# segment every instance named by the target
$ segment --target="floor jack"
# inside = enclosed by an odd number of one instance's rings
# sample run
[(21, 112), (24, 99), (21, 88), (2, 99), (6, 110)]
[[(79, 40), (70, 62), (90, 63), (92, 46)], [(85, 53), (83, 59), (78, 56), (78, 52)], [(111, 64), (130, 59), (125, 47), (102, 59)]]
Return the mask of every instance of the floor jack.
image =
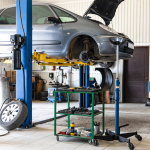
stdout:
[(112, 44), (116, 46), (116, 54), (117, 70), (116, 82), (115, 97), (115, 133), (107, 129), (106, 128), (105, 136), (94, 137), (96, 138), (94, 139), (99, 139), (109, 141), (119, 140), (117, 141), (122, 142), (127, 142), (127, 146), (128, 146), (130, 150), (133, 150), (134, 148), (134, 146), (130, 141), (129, 137), (134, 136), (140, 141), (142, 140), (142, 138), (137, 132), (127, 133), (120, 134), (120, 129), (123, 127), (125, 127), (129, 125), (130, 124), (122, 125), (124, 126), (119, 126), (119, 84), (120, 86), (118, 71), (119, 73), (119, 61), (118, 63), (119, 59), (119, 46), (125, 42), (127, 42), (122, 39), (124, 38), (114, 38), (116, 37), (112, 38), (111, 37), (110, 41)]

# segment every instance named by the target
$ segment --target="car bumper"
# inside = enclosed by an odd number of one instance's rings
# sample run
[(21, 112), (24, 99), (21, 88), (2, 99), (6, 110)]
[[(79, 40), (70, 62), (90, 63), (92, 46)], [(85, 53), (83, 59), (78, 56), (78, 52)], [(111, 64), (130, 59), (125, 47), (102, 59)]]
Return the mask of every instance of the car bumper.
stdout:
[[(94, 36), (94, 37), (97, 42), (99, 48), (99, 52), (101, 56), (116, 56), (116, 46), (114, 45), (110, 42), (110, 38), (115, 37), (122, 37), (120, 36), (109, 36), (105, 35), (107, 36)], [(127, 59), (133, 57), (134, 47), (134, 43), (128, 39), (127, 40), (124, 36), (123, 38), (127, 41), (125, 43), (119, 46), (119, 57), (123, 59)]]

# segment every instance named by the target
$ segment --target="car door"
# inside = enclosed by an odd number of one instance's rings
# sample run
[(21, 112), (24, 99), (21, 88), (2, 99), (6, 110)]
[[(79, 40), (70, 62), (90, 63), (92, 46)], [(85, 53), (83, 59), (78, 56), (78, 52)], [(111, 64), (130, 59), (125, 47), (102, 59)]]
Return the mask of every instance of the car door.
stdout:
[(69, 46), (69, 41), (72, 37), (74, 34), (78, 32), (78, 26), (76, 26), (77, 18), (76, 18), (72, 15), (63, 9), (60, 8), (56, 6), (50, 5), (50, 6), (56, 14), (61, 21), (62, 23), (62, 30), (64, 41), (64, 45), (63, 45), (64, 47), (62, 53), (59, 55), (64, 56), (66, 56), (67, 52), (68, 44)]
[(0, 13), (0, 57), (6, 56), (7, 57), (11, 56), (12, 46), (12, 44), (10, 42), (10, 35), (12, 35), (16, 33), (16, 8), (14, 7), (10, 7), (12, 8), (8, 8), (3, 11), (3, 10), (0, 11), (1, 15)]
[(60, 24), (55, 23), (47, 21), (47, 17), (57, 17), (53, 11), (49, 6), (45, 5), (33, 5), (32, 10), (32, 15), (33, 33), (33, 50), (35, 50), (38, 52), (44, 51), (44, 52), (53, 57), (59, 58), (59, 54), (61, 53), (63, 45), (63, 44), (62, 25)]
[[(56, 17), (54, 13), (51, 11), (49, 6), (43, 5), (33, 5), (32, 10), (32, 31), (33, 35), (32, 40), (32, 47), (33, 51), (36, 50), (37, 52), (41, 52), (43, 51), (49, 55), (53, 57), (59, 57), (59, 54), (62, 50), (63, 41), (62, 30), (62, 25), (47, 21), (47, 17), (51, 16), (52, 17)], [(12, 46), (12, 45), (10, 42), (10, 35), (16, 34), (16, 7), (12, 7), (5, 10), (4, 10), (0, 16), (0, 57), (4, 57), (3, 56), (7, 57), (11, 56)]]

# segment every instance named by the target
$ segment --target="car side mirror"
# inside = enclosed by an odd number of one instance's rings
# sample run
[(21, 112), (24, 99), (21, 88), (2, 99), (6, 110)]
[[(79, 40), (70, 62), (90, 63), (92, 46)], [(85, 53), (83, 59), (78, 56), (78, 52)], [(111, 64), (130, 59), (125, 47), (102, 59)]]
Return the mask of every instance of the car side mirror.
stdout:
[(55, 23), (61, 23), (60, 19), (53, 17), (49, 17), (48, 16), (47, 21), (50, 21), (51, 23), (51, 21)]

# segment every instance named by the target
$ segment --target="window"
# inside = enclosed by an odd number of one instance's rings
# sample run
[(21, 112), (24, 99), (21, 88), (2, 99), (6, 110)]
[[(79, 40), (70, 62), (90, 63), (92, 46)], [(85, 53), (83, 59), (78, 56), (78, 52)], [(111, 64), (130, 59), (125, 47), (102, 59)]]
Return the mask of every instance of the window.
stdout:
[[(38, 5), (40, 6), (33, 6), (32, 9), (32, 23), (35, 24), (49, 24), (54, 22), (51, 22), (47, 21), (47, 17), (54, 17), (54, 14), (50, 11), (48, 7), (46, 6)], [(16, 7), (12, 7), (14, 8), (10, 8), (4, 11), (0, 17), (0, 24), (16, 24)]]
[(62, 22), (64, 23), (71, 22), (75, 22), (76, 20), (73, 16), (68, 13), (67, 13), (62, 10), (55, 7), (51, 6), (57, 14)]
[(16, 24), (16, 8), (14, 7), (12, 8), (6, 9), (2, 14), (0, 17), (0, 24)]
[(32, 23), (35, 24), (49, 24), (54, 22), (51, 22), (47, 21), (47, 17), (54, 17), (54, 15), (47, 6), (44, 6), (40, 5), (38, 6), (33, 6), (32, 9)]

